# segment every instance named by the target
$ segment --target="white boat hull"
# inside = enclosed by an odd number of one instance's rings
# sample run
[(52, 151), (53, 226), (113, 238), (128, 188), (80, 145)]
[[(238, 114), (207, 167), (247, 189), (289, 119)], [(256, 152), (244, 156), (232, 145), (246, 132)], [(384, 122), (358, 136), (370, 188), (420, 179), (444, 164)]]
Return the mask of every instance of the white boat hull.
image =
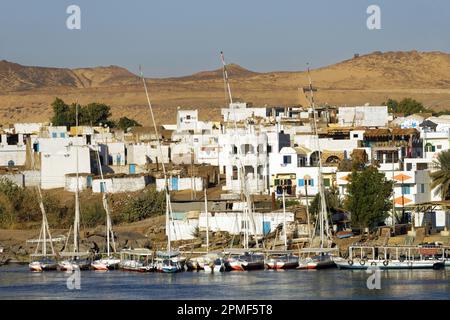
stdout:
[(375, 267), (382, 269), (380, 270), (397, 269), (432, 269), (438, 266), (444, 262), (437, 260), (423, 260), (407, 261), (391, 260), (387, 262), (385, 261), (368, 259), (367, 261), (355, 260), (352, 263), (351, 260), (340, 259), (334, 261), (339, 269), (360, 269), (364, 270), (370, 267), (374, 268)]

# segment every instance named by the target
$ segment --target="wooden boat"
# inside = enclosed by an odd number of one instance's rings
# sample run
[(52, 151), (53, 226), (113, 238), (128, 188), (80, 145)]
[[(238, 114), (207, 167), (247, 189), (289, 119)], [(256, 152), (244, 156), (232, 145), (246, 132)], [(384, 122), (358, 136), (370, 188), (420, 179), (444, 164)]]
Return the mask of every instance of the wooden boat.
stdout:
[(354, 235), (352, 231), (339, 231), (336, 233), (336, 237), (340, 239), (348, 238), (353, 236)]
[(311, 257), (307, 257), (299, 260), (298, 269), (322, 269), (336, 267), (336, 265), (334, 261), (334, 257), (328, 253), (321, 253), (319, 254)]
[(200, 257), (199, 258), (199, 264), (205, 272), (211, 273), (215, 271), (219, 272), (224, 270), (224, 265), (223, 258), (222, 254), (216, 253), (208, 253), (207, 255)]
[(120, 255), (120, 261), (118, 265), (120, 269), (125, 271), (146, 272), (155, 271), (155, 266), (153, 256), (153, 251), (145, 248), (140, 248), (136, 249), (125, 249), (121, 250)]
[(267, 259), (265, 263), (268, 269), (272, 269), (276, 270), (281, 269), (296, 269), (299, 263), (299, 257), (291, 254), (286, 254), (284, 255), (273, 255)]
[(264, 269), (265, 266), (264, 261), (264, 255), (250, 252), (245, 252), (244, 254), (231, 256), (224, 261), (228, 269), (238, 271), (248, 271), (255, 270)]
[[(55, 260), (56, 254), (53, 245), (53, 241), (50, 231), (46, 213), (43, 201), (42, 193), (39, 184), (36, 187), (38, 194), (39, 206), (41, 211), (42, 217), (41, 230), (40, 228), (39, 238), (35, 240), (27, 240), (27, 243), (36, 243), (36, 248), (34, 254), (30, 255), (31, 260), (29, 264), (29, 270), (33, 272), (37, 272), (50, 271), (57, 270), (57, 261)], [(48, 252), (47, 243), (48, 241), (50, 245), (50, 252)], [(32, 166), (34, 170), (34, 158), (32, 155)], [(3, 247), (0, 247), (0, 253), (3, 253)]]
[(94, 270), (101, 271), (113, 270), (118, 268), (121, 260), (118, 258), (114, 258), (113, 256), (109, 256), (104, 258), (98, 259), (96, 260), (91, 263), (91, 266)]
[(167, 273), (172, 273), (179, 272), (184, 270), (185, 258), (181, 257), (179, 251), (158, 251), (156, 254), (156, 264), (155, 266), (157, 271)]
[(424, 251), (424, 248), (420, 246), (384, 246), (380, 247), (368, 246), (349, 246), (349, 257), (345, 259), (343, 258), (339, 258), (333, 259), (339, 269), (367, 269), (370, 267), (376, 267), (382, 270), (395, 269), (438, 269), (446, 266), (444, 261), (436, 256), (437, 251), (433, 251), (433, 255), (424, 254), (432, 251)]
[(76, 257), (78, 258), (74, 258), (61, 261), (58, 264), (60, 270), (63, 271), (68, 271), (68, 272), (76, 270), (89, 270), (91, 265), (91, 263), (90, 259), (86, 259), (80, 258)]
[(335, 260), (336, 265), (340, 269), (367, 269), (370, 267), (377, 267), (383, 270), (392, 269), (437, 269), (443, 267), (444, 263), (441, 261), (436, 259), (424, 260), (403, 260), (405, 261), (395, 260), (361, 259), (346, 259), (340, 258)]
[[(105, 188), (102, 197), (103, 206), (105, 210), (106, 216), (106, 252), (101, 255), (99, 259), (96, 260), (91, 263), (91, 267), (95, 270), (99, 271), (103, 271), (112, 270), (118, 268), (120, 260), (117, 256), (113, 256), (116, 254), (116, 249), (114, 237), (114, 234), (110, 217), (106, 186)], [(97, 157), (102, 179), (103, 181), (103, 172), (102, 172), (98, 148), (97, 149)]]
[(225, 271), (225, 266), (223, 258), (218, 258), (214, 260), (213, 267), (213, 272), (216, 273)]
[(29, 267), (30, 271), (36, 272), (51, 271), (57, 270), (58, 265), (55, 259), (53, 259), (45, 257), (41, 259), (33, 261), (29, 263)]

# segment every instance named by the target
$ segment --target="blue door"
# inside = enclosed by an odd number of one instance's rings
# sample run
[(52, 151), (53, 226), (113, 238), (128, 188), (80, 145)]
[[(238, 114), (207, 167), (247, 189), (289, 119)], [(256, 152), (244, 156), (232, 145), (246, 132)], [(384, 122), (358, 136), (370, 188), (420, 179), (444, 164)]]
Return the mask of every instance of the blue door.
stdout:
[(271, 225), (270, 221), (263, 221), (263, 234), (266, 235), (270, 233), (271, 229)]
[(129, 173), (132, 174), (136, 173), (135, 166), (135, 164), (130, 164), (129, 167)]
[(172, 190), (176, 191), (177, 189), (178, 191), (178, 178), (176, 177), (172, 177)]

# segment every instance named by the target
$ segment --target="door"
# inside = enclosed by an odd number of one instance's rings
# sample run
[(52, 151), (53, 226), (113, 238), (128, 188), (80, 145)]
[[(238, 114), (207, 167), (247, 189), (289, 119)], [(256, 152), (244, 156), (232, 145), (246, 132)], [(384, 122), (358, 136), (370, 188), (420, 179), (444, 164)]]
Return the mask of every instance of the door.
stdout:
[(178, 178), (176, 177), (172, 177), (172, 190), (176, 191), (177, 189), (178, 191)]
[(271, 225), (270, 221), (263, 221), (263, 234), (266, 235), (270, 233), (271, 229)]
[(135, 168), (135, 164), (130, 164), (129, 167), (129, 173), (131, 174), (135, 174), (136, 172)]

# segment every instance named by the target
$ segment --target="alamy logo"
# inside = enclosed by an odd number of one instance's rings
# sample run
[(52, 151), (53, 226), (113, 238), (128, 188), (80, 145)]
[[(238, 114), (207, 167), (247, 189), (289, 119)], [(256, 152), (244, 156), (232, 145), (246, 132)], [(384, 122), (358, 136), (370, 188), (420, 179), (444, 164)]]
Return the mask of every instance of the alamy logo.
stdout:
[(79, 267), (75, 267), (74, 271), (66, 281), (66, 283), (67, 289), (72, 290), (77, 289), (75, 290), (80, 290), (81, 288), (81, 275)]
[(67, 7), (66, 12), (66, 13), (71, 15), (66, 19), (66, 25), (69, 30), (80, 30), (81, 28), (81, 10), (79, 6), (75, 5), (71, 5)]
[(366, 24), (368, 29), (371, 30), (380, 30), (381, 28), (381, 10), (379, 6), (377, 5), (371, 5), (367, 8), (366, 13), (370, 15), (367, 19)]
[(379, 267), (375, 266), (369, 266), (365, 272), (371, 274), (368, 278), (366, 282), (367, 287), (370, 291), (375, 289), (380, 290), (381, 288), (381, 271)]

